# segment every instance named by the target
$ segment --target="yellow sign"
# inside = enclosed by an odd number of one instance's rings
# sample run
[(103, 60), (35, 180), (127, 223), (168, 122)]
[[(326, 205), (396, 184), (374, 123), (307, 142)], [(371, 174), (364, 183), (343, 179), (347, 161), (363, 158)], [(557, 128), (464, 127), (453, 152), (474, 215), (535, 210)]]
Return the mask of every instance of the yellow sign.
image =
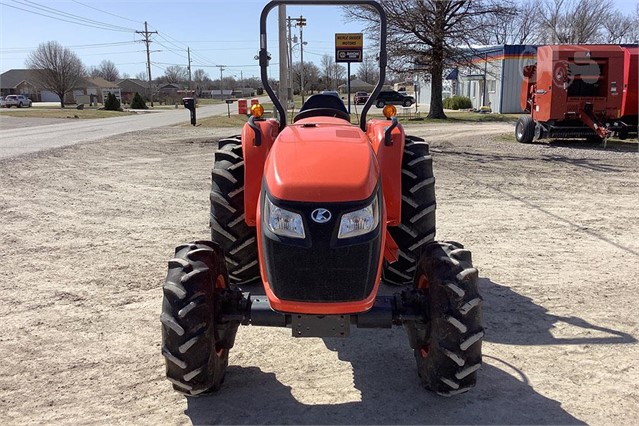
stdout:
[(335, 33), (335, 42), (336, 62), (362, 62), (363, 42), (363, 33)]
[(363, 49), (363, 33), (335, 33), (335, 48), (359, 49)]

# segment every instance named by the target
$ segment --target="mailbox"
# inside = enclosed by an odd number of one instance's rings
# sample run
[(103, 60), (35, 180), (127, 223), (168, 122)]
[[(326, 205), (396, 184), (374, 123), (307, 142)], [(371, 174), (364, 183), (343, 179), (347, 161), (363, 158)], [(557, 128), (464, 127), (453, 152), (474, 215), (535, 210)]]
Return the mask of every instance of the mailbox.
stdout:
[(191, 97), (187, 97), (182, 99), (185, 108), (189, 110), (190, 111), (191, 123), (194, 127), (196, 125), (196, 121), (195, 102), (195, 98)]
[(191, 97), (187, 97), (182, 99), (185, 108), (191, 110), (195, 109), (195, 99)]

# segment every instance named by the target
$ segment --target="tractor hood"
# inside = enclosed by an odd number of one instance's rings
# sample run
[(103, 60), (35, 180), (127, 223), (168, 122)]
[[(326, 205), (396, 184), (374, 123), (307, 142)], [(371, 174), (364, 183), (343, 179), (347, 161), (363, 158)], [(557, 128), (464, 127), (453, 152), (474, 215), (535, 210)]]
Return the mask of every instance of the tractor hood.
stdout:
[(314, 202), (341, 202), (367, 199), (374, 192), (379, 176), (379, 165), (367, 137), (358, 127), (348, 124), (343, 120), (330, 117), (313, 117), (300, 120), (282, 131), (273, 145), (266, 161), (264, 173), (266, 184), (271, 195), (282, 200)]

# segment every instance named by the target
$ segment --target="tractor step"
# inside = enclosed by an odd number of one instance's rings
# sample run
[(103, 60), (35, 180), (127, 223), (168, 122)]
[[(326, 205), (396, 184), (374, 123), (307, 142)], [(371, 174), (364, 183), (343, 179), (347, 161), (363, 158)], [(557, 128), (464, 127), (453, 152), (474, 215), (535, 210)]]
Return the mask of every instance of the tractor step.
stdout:
[(265, 296), (254, 296), (247, 292), (243, 293), (239, 290), (223, 290), (221, 297), (222, 308), (221, 321), (239, 321), (243, 325), (275, 327), (291, 327), (293, 337), (348, 337), (350, 333), (350, 327), (363, 328), (390, 328), (394, 325), (400, 326), (408, 322), (427, 322), (424, 296), (419, 290), (408, 289), (390, 296), (377, 296), (374, 305), (369, 311), (363, 313), (330, 315), (315, 315), (278, 312), (273, 310)]

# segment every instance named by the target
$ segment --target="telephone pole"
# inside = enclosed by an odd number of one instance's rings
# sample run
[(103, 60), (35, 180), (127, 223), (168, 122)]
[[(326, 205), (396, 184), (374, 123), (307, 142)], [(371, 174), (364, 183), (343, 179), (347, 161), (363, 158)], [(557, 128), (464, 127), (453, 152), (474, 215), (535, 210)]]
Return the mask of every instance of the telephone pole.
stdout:
[(188, 65), (189, 84), (189, 91), (193, 90), (192, 89), (192, 79), (191, 68), (191, 64), (190, 47), (187, 46)]
[(150, 37), (151, 34), (157, 34), (157, 31), (153, 31), (149, 32), (147, 22), (145, 21), (145, 31), (137, 31), (135, 32), (144, 36), (144, 41), (146, 45), (147, 62), (148, 78), (149, 89), (150, 95), (151, 107), (153, 107), (153, 92), (151, 71), (150, 52), (149, 47), (151, 42)]
[(279, 91), (278, 96), (281, 102), (285, 104), (285, 109), (288, 109), (288, 101), (293, 98), (288, 95), (288, 65), (286, 60), (284, 60), (287, 56), (286, 16), (286, 5), (278, 5), (278, 36), (279, 58)]
[(288, 49), (287, 64), (288, 70), (287, 77), (288, 99), (292, 100), (294, 91), (293, 88), (292, 75), (292, 71), (293, 43), (297, 41), (296, 36), (294, 41), (292, 37), (291, 27), (293, 18), (287, 16), (288, 45)]
[(227, 69), (225, 65), (216, 65), (220, 70), (220, 95), (223, 100), (223, 70)]
[(301, 16), (297, 20), (296, 26), (300, 26), (300, 50), (301, 68), (300, 72), (301, 76), (300, 81), (301, 79), (301, 88), (300, 90), (302, 98), (302, 105), (305, 99), (304, 96), (304, 59), (303, 52), (304, 48), (303, 35), (303, 27), (306, 26), (306, 19)]

